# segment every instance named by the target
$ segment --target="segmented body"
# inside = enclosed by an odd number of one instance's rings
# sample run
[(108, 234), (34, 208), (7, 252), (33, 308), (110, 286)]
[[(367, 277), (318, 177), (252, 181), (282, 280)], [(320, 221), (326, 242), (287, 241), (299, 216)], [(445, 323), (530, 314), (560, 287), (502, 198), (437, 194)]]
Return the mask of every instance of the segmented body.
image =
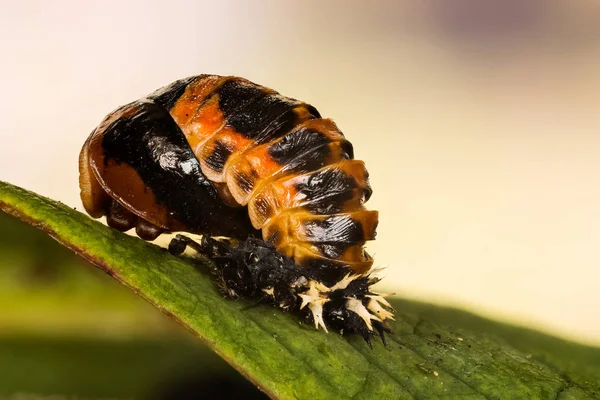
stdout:
[(364, 163), (354, 159), (352, 146), (331, 119), (323, 119), (314, 107), (241, 78), (202, 75), (174, 82), (143, 99), (124, 106), (111, 113), (89, 137), (80, 156), (80, 185), (85, 209), (94, 217), (106, 215), (110, 225), (122, 230), (135, 227), (142, 238), (153, 239), (163, 231), (179, 231), (244, 238), (260, 229), (264, 240), (272, 240), (277, 250), (304, 267), (347, 269), (363, 275), (371, 268), (373, 260), (364, 250), (365, 241), (374, 239), (378, 216), (377, 212), (367, 210), (364, 205), (372, 193)]

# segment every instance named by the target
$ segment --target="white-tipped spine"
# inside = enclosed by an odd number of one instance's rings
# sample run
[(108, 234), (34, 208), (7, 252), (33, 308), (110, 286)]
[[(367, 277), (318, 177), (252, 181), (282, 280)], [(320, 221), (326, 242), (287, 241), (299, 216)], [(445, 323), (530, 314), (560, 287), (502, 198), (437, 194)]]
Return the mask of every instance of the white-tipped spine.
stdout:
[(385, 319), (395, 320), (394, 317), (392, 313), (386, 310), (379, 304), (377, 300), (371, 298), (368, 303), (367, 308), (374, 314), (384, 321)]
[(370, 313), (363, 305), (361, 300), (356, 299), (352, 298), (349, 298), (346, 303), (346, 308), (351, 311), (357, 314), (361, 318), (363, 319), (369, 330), (373, 331), (372, 320), (382, 321), (380, 318)]
[[(300, 309), (304, 309), (307, 305), (312, 314), (314, 323), (317, 330), (321, 326), (327, 333), (327, 329), (323, 317), (323, 305), (328, 302), (330, 293), (337, 290), (343, 290), (347, 288), (350, 283), (362, 275), (348, 274), (331, 288), (317, 281), (310, 281), (309, 287), (305, 292), (298, 294), (302, 301)], [(352, 297), (347, 297), (345, 305), (346, 309), (355, 313), (362, 319), (369, 330), (373, 332), (373, 325), (372, 321), (384, 322), (387, 320), (394, 320), (394, 314), (383, 307), (391, 308), (390, 304), (384, 298), (382, 294), (375, 293), (366, 295), (367, 299), (366, 308), (362, 300)]]

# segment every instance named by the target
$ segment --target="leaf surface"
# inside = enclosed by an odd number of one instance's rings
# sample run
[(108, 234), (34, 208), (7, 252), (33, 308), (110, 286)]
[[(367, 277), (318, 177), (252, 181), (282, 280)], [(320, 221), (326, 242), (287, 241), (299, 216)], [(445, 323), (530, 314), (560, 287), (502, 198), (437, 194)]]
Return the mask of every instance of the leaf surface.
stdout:
[(174, 257), (162, 248), (116, 231), (69, 207), (7, 183), (0, 182), (0, 209), (37, 227), (126, 285), (149, 302), (185, 326), (269, 396), (284, 399), (424, 399), (433, 398), (462, 399), (592, 399), (600, 396), (600, 350), (563, 341), (543, 334), (482, 319), (463, 312), (397, 299), (391, 300), (398, 314), (387, 348), (377, 341), (371, 351), (361, 338), (323, 332), (276, 308), (223, 298), (207, 271), (198, 264), (209, 261)]

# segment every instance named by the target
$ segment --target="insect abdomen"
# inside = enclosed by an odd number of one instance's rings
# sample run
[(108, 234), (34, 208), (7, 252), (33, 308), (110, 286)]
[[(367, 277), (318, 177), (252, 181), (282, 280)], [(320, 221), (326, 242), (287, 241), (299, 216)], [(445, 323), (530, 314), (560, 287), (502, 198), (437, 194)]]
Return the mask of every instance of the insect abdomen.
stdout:
[(188, 79), (179, 86), (171, 85), (171, 91), (177, 91), (178, 98), (165, 96), (169, 112), (186, 137), (206, 177), (215, 183), (223, 197), (247, 208), (254, 228), (262, 230), (264, 241), (273, 238), (278, 251), (292, 258), (300, 265), (340, 266), (345, 265), (360, 273), (369, 271), (373, 260), (363, 249), (365, 241), (374, 239), (378, 218), (378, 212), (366, 210), (363, 204), (372, 195), (363, 161), (354, 160), (352, 146), (331, 120), (322, 118), (314, 107), (240, 78), (211, 75)]

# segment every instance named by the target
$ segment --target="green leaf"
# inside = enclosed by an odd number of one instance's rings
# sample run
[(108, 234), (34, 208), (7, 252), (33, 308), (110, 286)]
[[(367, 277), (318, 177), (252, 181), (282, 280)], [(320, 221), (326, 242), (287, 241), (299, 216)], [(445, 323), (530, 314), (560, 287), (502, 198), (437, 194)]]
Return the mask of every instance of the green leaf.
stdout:
[(0, 182), (0, 209), (37, 227), (103, 270), (185, 326), (262, 390), (275, 399), (422, 399), (442, 397), (452, 399), (587, 399), (600, 397), (600, 350), (560, 340), (540, 333), (485, 320), (463, 312), (396, 299), (392, 302), (398, 312), (387, 348), (377, 341), (371, 351), (361, 338), (323, 332), (278, 309), (265, 305), (253, 306), (252, 302), (228, 300), (222, 297), (208, 273), (191, 260), (172, 256), (163, 249), (112, 229), (64, 205), (6, 183)]

